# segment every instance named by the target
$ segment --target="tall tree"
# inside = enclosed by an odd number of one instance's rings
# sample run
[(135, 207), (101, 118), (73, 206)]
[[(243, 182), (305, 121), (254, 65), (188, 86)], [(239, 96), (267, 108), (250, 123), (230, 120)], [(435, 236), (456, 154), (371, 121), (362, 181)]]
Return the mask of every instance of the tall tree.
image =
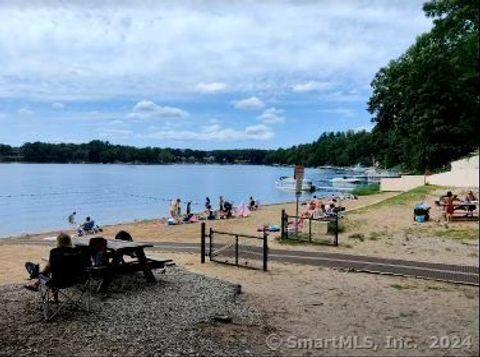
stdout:
[(395, 160), (390, 164), (402, 164), (407, 168), (421, 171), (427, 168), (440, 168), (450, 161), (468, 153), (477, 148), (478, 119), (480, 98), (479, 87), (479, 48), (478, 44), (479, 0), (431, 0), (424, 4), (425, 15), (433, 19), (433, 27), (431, 31), (418, 37), (415, 43), (399, 58), (390, 62), (389, 65), (379, 70), (372, 83), (373, 93), (368, 104), (368, 109), (374, 116), (373, 120), (376, 124), (374, 133), (381, 138), (384, 154), (390, 160)]

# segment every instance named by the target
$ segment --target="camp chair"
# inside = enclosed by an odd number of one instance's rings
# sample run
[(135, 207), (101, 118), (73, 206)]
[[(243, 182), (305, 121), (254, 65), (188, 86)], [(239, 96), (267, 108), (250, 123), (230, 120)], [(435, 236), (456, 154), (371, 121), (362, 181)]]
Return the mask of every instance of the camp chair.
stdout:
[[(87, 295), (86, 306), (86, 310), (90, 311), (90, 291), (89, 286), (90, 282), (88, 269), (90, 264), (88, 258), (80, 249), (74, 248), (54, 248), (50, 253), (49, 263), (50, 267), (50, 276), (46, 276), (42, 274), (39, 275), (39, 288), (44, 318), (45, 322), (51, 320), (69, 303), (81, 307), (81, 303), (84, 296)], [(63, 301), (59, 303), (58, 296), (61, 296)], [(52, 303), (58, 303), (58, 305), (53, 308)], [(52, 297), (56, 300), (52, 301)]]
[(94, 237), (90, 238), (88, 250), (92, 266), (89, 270), (90, 272), (91, 280), (100, 280), (100, 282), (95, 289), (96, 293), (100, 291), (102, 283), (108, 271), (109, 258), (111, 258), (107, 246), (107, 240), (102, 237)]
[(133, 239), (131, 235), (127, 232), (122, 230), (118, 232), (115, 237), (116, 240), (133, 241)]
[[(133, 240), (132, 236), (127, 232), (123, 230), (121, 230), (116, 234), (115, 239), (118, 240), (128, 241), (132, 242)], [(132, 252), (128, 254), (131, 258), (135, 258), (136, 256), (135, 252)], [(124, 261), (122, 257), (122, 261), (124, 264)]]

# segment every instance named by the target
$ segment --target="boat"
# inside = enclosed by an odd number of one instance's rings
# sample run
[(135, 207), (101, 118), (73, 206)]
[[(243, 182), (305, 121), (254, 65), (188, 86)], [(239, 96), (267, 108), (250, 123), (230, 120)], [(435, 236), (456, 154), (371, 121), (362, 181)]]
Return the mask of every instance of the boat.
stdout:
[(333, 178), (331, 181), (333, 185), (352, 184), (358, 184), (362, 182), (363, 181), (359, 178), (355, 177), (349, 177), (343, 176), (345, 177), (341, 177)]
[[(278, 189), (291, 191), (295, 191), (296, 189), (296, 181), (293, 177), (283, 176), (276, 181), (276, 188)], [(303, 191), (312, 192), (316, 189), (314, 185), (312, 180), (305, 178), (302, 181), (302, 185), (301, 190)]]
[(365, 171), (365, 175), (367, 179), (368, 183), (380, 183), (381, 178), (391, 178), (398, 177), (400, 176), (396, 173), (391, 171), (386, 170), (370, 169)]

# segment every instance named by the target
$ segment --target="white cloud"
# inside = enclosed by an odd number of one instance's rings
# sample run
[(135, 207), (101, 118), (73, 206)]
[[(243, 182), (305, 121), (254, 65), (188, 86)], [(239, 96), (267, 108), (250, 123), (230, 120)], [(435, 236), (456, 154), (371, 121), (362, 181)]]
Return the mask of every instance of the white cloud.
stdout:
[(283, 112), (283, 110), (277, 109), (273, 107), (266, 109), (258, 118), (264, 123), (268, 124), (272, 124), (281, 123), (285, 121), (285, 118), (281, 115)]
[[(323, 78), (337, 78), (362, 83), (369, 82), (376, 71), (411, 45), (417, 35), (431, 27), (431, 21), (425, 17), (421, 9), (424, 0), (358, 1), (354, 0), (334, 1), (262, 1), (254, 6), (248, 1), (215, 1), (215, 6), (205, 7), (204, 3), (193, 0), (177, 1), (149, 1), (125, 0), (114, 4), (108, 1), (94, 7), (92, 2), (42, 2), (41, 6), (35, 1), (0, 1), (0, 53), (8, 55), (2, 57), (0, 81), (0, 97), (47, 97), (56, 99), (92, 97), (101, 98), (117, 95), (155, 96), (190, 93), (199, 90), (191, 83), (203, 83), (206, 79), (219, 78), (229, 84), (229, 91), (251, 92), (265, 87), (265, 83), (273, 83), (272, 89), (282, 85), (286, 91), (300, 78), (308, 80), (312, 73), (321, 74)], [(216, 90), (215, 86), (208, 88), (213, 83), (206, 83), (205, 89)]]
[(64, 104), (60, 102), (55, 102), (51, 104), (52, 108), (57, 109), (61, 109), (65, 107), (65, 104)]
[(261, 100), (256, 97), (251, 97), (249, 98), (248, 98), (236, 101), (233, 102), (234, 107), (238, 109), (248, 109), (246, 110), (255, 109), (260, 109), (264, 107), (265, 107), (265, 103)]
[(293, 91), (298, 93), (302, 93), (318, 91), (324, 91), (332, 88), (333, 84), (329, 82), (307, 81), (309, 82), (300, 83), (293, 85), (292, 88)]
[(330, 108), (326, 109), (319, 109), (318, 112), (324, 113), (337, 115), (345, 117), (353, 117), (355, 114), (353, 110), (345, 108)]
[(31, 110), (26, 108), (22, 108), (18, 110), (17, 109), (17, 113), (24, 116), (30, 116), (34, 114), (34, 111)]
[(227, 84), (220, 82), (213, 82), (209, 83), (200, 83), (196, 86), (196, 90), (201, 93), (206, 94), (215, 94), (222, 93), (226, 91), (228, 87)]
[(134, 107), (131, 113), (128, 114), (128, 118), (142, 119), (147, 118), (183, 118), (188, 117), (189, 113), (179, 108), (166, 106), (160, 106), (152, 101), (148, 100), (142, 100), (137, 103)]
[(204, 127), (199, 132), (185, 130), (181, 131), (168, 130), (158, 131), (144, 136), (156, 139), (182, 141), (190, 141), (194, 140), (199, 141), (220, 141), (257, 140), (267, 140), (273, 137), (274, 133), (271, 128), (261, 124), (253, 126), (249, 126), (242, 130), (227, 128), (223, 128), (217, 124)]

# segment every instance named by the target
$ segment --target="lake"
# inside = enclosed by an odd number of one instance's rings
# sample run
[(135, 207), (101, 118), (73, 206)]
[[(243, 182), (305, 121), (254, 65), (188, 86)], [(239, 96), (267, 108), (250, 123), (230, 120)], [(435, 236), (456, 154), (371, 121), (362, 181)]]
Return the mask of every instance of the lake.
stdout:
[[(88, 164), (14, 164), (0, 164), (0, 237), (69, 228), (67, 217), (72, 211), (77, 211), (77, 222), (82, 221), (88, 214), (100, 225), (131, 221), (141, 219), (149, 219), (167, 216), (170, 199), (178, 197), (182, 200), (182, 211), (184, 211), (186, 201), (192, 200), (192, 211), (203, 210), (205, 197), (209, 195), (214, 208), (218, 208), (218, 197), (222, 195), (235, 204), (245, 201), (252, 195), (259, 200), (261, 204), (292, 201), (296, 198), (293, 193), (275, 189), (275, 181), (281, 176), (292, 176), (294, 168), (244, 165), (112, 165)], [(335, 170), (306, 169), (306, 177), (313, 179), (315, 185), (323, 187), (316, 195), (332, 193), (330, 179), (335, 176)], [(311, 197), (311, 193), (304, 193), (303, 198)]]

